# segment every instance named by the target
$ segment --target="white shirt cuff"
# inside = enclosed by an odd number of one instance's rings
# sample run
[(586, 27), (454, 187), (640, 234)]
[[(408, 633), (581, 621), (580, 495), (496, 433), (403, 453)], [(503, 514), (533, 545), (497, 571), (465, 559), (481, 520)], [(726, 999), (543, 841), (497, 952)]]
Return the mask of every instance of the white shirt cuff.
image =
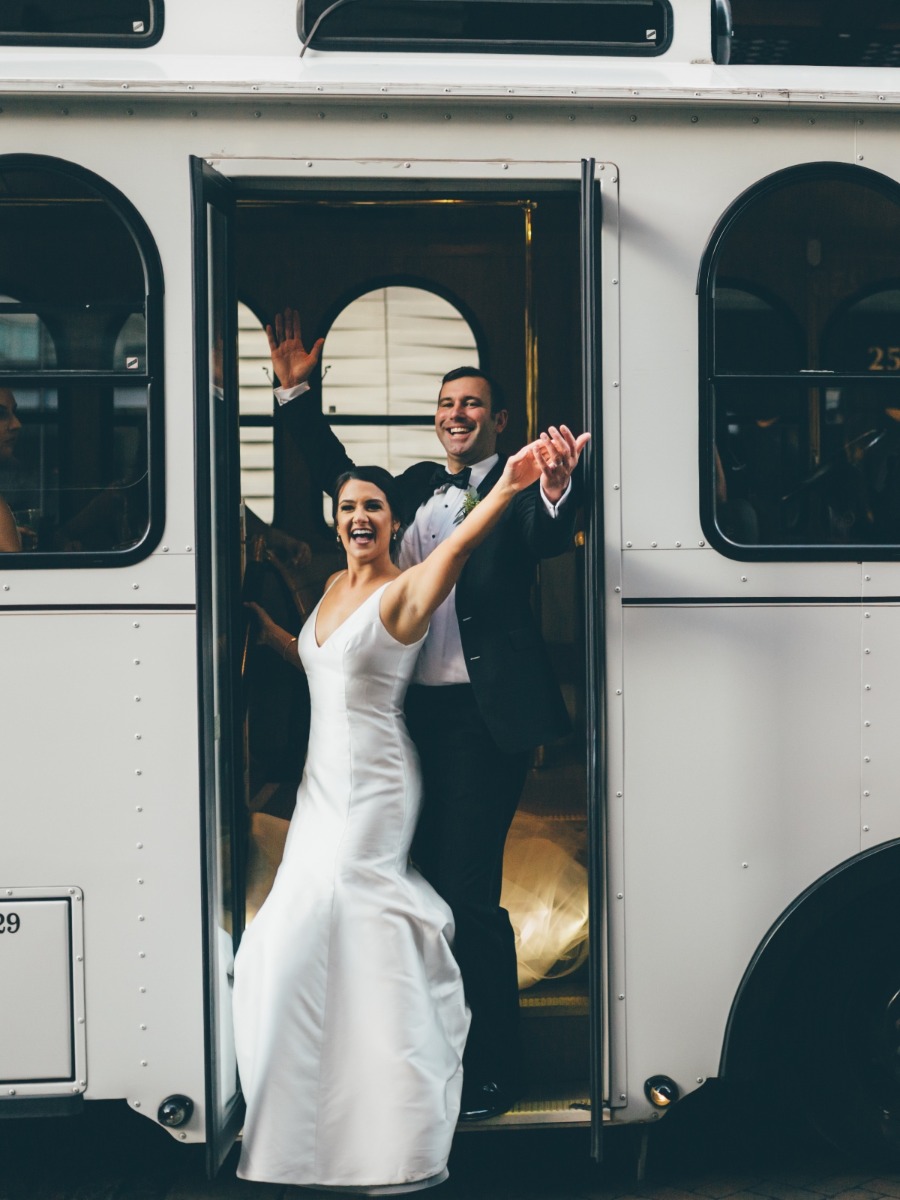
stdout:
[(544, 492), (542, 480), (539, 489), (541, 498), (547, 511), (551, 517), (556, 518), (560, 507), (570, 494), (572, 487), (571, 477), (563, 494), (555, 504), (550, 501)]
[(276, 387), (274, 390), (275, 397), (279, 405), (284, 405), (310, 390), (310, 385), (305, 381), (291, 388)]

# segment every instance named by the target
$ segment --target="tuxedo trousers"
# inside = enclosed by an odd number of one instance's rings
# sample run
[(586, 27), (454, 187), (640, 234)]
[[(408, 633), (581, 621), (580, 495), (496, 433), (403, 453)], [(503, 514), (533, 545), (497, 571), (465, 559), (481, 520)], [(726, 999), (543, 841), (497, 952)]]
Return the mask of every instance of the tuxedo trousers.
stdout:
[(423, 805), (412, 847), (413, 862), (453, 911), (456, 930), (453, 950), (461, 971), (472, 1019), (463, 1062), (466, 1083), (476, 1086), (492, 1080), (512, 1089), (520, 1082), (519, 1016), (515, 940), (508, 913), (500, 905), (504, 843), (524, 785), (530, 752), (508, 754), (497, 747), (477, 708), (470, 684), (439, 686), (411, 685), (406, 700), (407, 725), (420, 756), (423, 781)]

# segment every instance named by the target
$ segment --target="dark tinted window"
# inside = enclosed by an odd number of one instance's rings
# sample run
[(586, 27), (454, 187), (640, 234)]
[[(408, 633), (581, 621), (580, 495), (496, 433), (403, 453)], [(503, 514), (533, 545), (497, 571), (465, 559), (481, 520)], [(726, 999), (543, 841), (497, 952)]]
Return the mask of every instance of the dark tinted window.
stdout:
[(150, 518), (150, 385), (158, 366), (148, 348), (148, 286), (144, 260), (132, 232), (112, 203), (86, 182), (56, 170), (4, 169), (0, 160), (0, 504), (14, 516), (23, 552), (92, 555), (133, 551), (147, 536)]
[(888, 0), (794, 0), (731, 0), (734, 30), (730, 63), (749, 63), (823, 65), (900, 66), (900, 10)]
[(786, 173), (745, 200), (727, 223), (713, 253), (707, 287), (705, 396), (711, 443), (705, 484), (713, 517), (712, 537), (737, 548), (781, 547), (771, 557), (792, 556), (789, 547), (828, 550), (827, 557), (838, 556), (837, 546), (900, 546), (900, 189), (874, 173), (838, 167)]
[(144, 45), (157, 41), (161, 33), (162, 15), (162, 0), (5, 0), (0, 6), (0, 42), (11, 43), (92, 45), (134, 43)]
[[(438, 50), (581, 54), (636, 54), (659, 53), (669, 43), (671, 14), (667, 0), (348, 0), (323, 19), (310, 44), (317, 49), (375, 49), (421, 51)], [(304, 43), (333, 0), (303, 0), (299, 16), (299, 34)]]

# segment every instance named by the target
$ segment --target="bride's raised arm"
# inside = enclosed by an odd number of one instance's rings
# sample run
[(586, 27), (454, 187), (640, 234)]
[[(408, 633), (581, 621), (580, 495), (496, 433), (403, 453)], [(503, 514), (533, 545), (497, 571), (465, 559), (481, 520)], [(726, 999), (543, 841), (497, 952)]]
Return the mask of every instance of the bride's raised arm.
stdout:
[[(487, 495), (475, 505), (458, 526), (424, 561), (403, 572), (386, 591), (381, 602), (381, 618), (389, 632), (400, 642), (411, 644), (423, 636), (434, 611), (450, 593), (471, 553), (488, 535), (517, 494), (535, 482), (557, 462), (555, 445), (545, 437), (529, 443), (507, 460), (500, 479)], [(578, 453), (590, 436), (584, 433), (577, 441)]]

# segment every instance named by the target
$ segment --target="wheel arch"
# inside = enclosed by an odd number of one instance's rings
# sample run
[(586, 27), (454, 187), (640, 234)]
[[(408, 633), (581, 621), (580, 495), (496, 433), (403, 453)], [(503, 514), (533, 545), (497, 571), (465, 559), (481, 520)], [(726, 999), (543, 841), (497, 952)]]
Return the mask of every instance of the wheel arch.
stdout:
[(719, 1066), (720, 1078), (755, 1079), (766, 1069), (768, 1056), (762, 1049), (770, 1046), (786, 1011), (785, 1003), (800, 981), (810, 946), (830, 944), (840, 946), (842, 937), (861, 935), (895, 918), (900, 919), (900, 838), (867, 850), (839, 864), (808, 887), (779, 915), (759, 944), (745, 972), (732, 1003), (726, 1027)]

